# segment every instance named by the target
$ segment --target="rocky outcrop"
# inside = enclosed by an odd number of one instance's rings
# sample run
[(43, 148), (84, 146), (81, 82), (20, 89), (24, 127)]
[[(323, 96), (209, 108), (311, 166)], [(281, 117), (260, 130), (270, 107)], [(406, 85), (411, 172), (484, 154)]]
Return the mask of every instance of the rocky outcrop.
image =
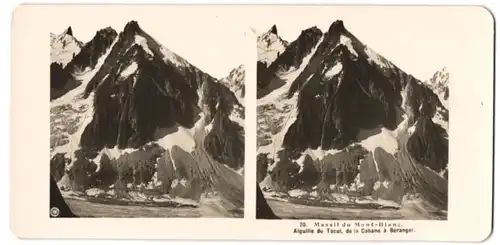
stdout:
[(70, 162), (70, 159), (65, 157), (65, 154), (61, 153), (58, 153), (54, 155), (50, 161), (50, 172), (52, 176), (53, 179), (57, 182), (62, 179), (65, 173), (65, 169), (66, 165)]
[(448, 161), (448, 135), (446, 131), (438, 125), (434, 123), (429, 117), (420, 117), (415, 124), (415, 130), (408, 140), (407, 145), (410, 155), (419, 163), (437, 172), (441, 172), (447, 167)]
[(241, 169), (244, 165), (244, 129), (238, 124), (230, 120), (228, 116), (224, 116), (222, 111), (216, 113), (215, 117), (212, 124), (212, 129), (206, 137), (205, 142), (205, 147), (215, 160), (222, 163), (226, 163), (233, 169)]
[(268, 169), (270, 164), (272, 164), (273, 160), (269, 158), (268, 159), (268, 154), (262, 154), (262, 153), (257, 155), (257, 181), (258, 183), (262, 182), (267, 175), (268, 173)]
[(257, 182), (256, 195), (257, 195), (256, 202), (256, 218), (259, 219), (279, 219), (279, 217), (275, 215), (275, 214), (267, 202), (260, 188), (259, 189), (259, 185)]
[(52, 176), (51, 175), (50, 182), (50, 208), (56, 208), (59, 210), (59, 214), (56, 218), (66, 218), (73, 217), (71, 218), (78, 217), (72, 211), (65, 201), (61, 193), (57, 184), (57, 180), (56, 182)]

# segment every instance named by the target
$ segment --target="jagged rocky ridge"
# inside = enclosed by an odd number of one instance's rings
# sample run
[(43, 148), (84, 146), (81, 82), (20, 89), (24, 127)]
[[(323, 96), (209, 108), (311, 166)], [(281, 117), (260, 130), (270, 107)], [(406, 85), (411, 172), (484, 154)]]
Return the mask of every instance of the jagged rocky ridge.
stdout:
[(244, 130), (242, 126), (244, 108), (232, 91), (221, 82), (202, 71), (160, 44), (139, 27), (138, 22), (130, 21), (119, 35), (111, 27), (101, 30), (64, 69), (71, 67), (82, 72), (70, 74), (66, 82), (76, 80), (80, 84), (51, 102), (51, 172), (61, 186), (73, 191), (94, 192), (113, 198), (156, 197), (185, 198), (199, 202), (202, 195), (214, 191), (231, 202), (235, 209), (242, 208), (243, 201)]
[(303, 31), (268, 68), (261, 65), (258, 71), (258, 172), (257, 177), (262, 189), (290, 194), (299, 192), (313, 199), (327, 199), (336, 202), (335, 195), (341, 193), (349, 197), (390, 200), (400, 204), (409, 197), (417, 196), (439, 210), (447, 210), (448, 120), (448, 108), (439, 93), (370, 49), (345, 28), (342, 21), (335, 21), (325, 34), (315, 26)]
[[(81, 85), (81, 82), (77, 79), (75, 77), (95, 68), (99, 57), (101, 57), (110, 46), (117, 35), (116, 31), (111, 28), (106, 28), (96, 32), (96, 34), (92, 40), (84, 44), (79, 44), (80, 48), (79, 47), (78, 52), (74, 52), (68, 62), (62, 63), (55, 62), (51, 63), (50, 72), (51, 76), (50, 78), (51, 88), (50, 99), (51, 101), (60, 97), (69, 91)], [(66, 39), (70, 36), (70, 37), (76, 40), (72, 35), (72, 31), (69, 27), (68, 30), (60, 36)], [(58, 58), (59, 52), (54, 59), (59, 60), (62, 58)], [(54, 48), (55, 44), (51, 43), (51, 48)]]

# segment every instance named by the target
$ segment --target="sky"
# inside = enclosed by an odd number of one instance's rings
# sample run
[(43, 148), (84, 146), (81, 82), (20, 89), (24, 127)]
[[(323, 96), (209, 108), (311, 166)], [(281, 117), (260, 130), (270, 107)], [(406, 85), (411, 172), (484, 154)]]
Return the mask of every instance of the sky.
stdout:
[(252, 29), (262, 32), (267, 31), (273, 24), (277, 25), (278, 33), (281, 37), (290, 42), (296, 39), (302, 30), (314, 26), (326, 31), (332, 22), (338, 19), (343, 20), (345, 27), (360, 40), (373, 50), (391, 61), (406, 72), (421, 80), (429, 79), (435, 72), (445, 67), (449, 70), (462, 69), (464, 60), (463, 51), (465, 47), (472, 48), (480, 42), (482, 37), (474, 36), (485, 32), (484, 28), (491, 28), (491, 15), (483, 8), (406, 6), (373, 6), (369, 7), (349, 6), (309, 6), (265, 5), (241, 6), (219, 5), (186, 7), (181, 5), (159, 6), (149, 6), (145, 5), (131, 6), (123, 5), (119, 7), (111, 5), (102, 5), (97, 8), (90, 6), (67, 5), (57, 7), (56, 16), (51, 16), (54, 20), (51, 28), (52, 32), (59, 33), (71, 25), (75, 37), (84, 42), (89, 41), (98, 29), (110, 26), (120, 32), (129, 20), (137, 20), (141, 28), (165, 46), (199, 68), (217, 78), (225, 77), (234, 68), (249, 61), (245, 49), (255, 49), (255, 38)]

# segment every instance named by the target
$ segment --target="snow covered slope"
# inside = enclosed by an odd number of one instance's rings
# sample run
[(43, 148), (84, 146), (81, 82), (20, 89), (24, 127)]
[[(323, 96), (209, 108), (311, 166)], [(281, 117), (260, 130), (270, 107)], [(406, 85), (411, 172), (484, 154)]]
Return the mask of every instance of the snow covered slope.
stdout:
[(79, 53), (83, 45), (83, 43), (77, 40), (73, 35), (71, 27), (68, 27), (64, 32), (58, 35), (51, 33), (50, 35), (51, 39), (50, 48), (51, 46), (50, 57), (50, 63), (60, 63), (63, 67), (67, 65), (71, 60), (75, 56)]

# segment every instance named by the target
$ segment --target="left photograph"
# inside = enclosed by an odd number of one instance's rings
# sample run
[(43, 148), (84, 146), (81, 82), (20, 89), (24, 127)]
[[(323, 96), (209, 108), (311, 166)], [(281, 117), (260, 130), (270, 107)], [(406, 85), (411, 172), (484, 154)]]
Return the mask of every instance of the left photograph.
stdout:
[[(50, 32), (50, 217), (216, 217), (243, 218), (244, 194), (244, 86), (245, 74), (243, 62), (219, 62), (212, 54), (217, 52), (215, 44), (225, 37), (221, 35), (203, 36), (208, 32), (202, 23), (198, 23), (199, 31), (187, 26), (184, 34), (159, 24), (144, 23), (136, 19), (125, 19), (121, 25), (104, 23), (98, 25), (93, 23), (83, 27), (68, 22)], [(198, 33), (198, 39), (190, 38)]]

